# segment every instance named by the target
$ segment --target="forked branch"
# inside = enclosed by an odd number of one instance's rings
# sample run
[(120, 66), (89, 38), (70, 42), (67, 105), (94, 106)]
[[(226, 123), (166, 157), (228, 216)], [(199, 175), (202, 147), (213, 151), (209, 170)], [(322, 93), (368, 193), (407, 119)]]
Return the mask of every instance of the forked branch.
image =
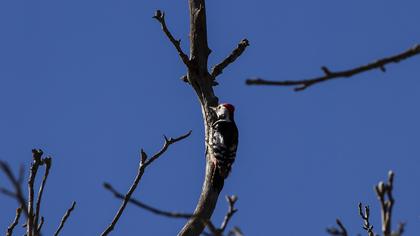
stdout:
[(173, 45), (176, 49), (180, 57), (184, 64), (188, 67), (190, 66), (190, 61), (188, 57), (183, 51), (180, 45), (181, 44), (181, 40), (176, 40), (171, 33), (168, 28), (166, 24), (165, 17), (165, 13), (160, 10), (156, 10), (155, 15), (152, 17), (157, 20), (161, 25), (163, 31)]
[(204, 180), (201, 193), (193, 214), (178, 234), (180, 236), (199, 236), (207, 225), (205, 222), (210, 220), (217, 203), (218, 198), (224, 184), (224, 179), (214, 175), (216, 166), (213, 161), (215, 157), (210, 148), (208, 142), (211, 138), (213, 130), (212, 126), (216, 119), (214, 112), (211, 108), (218, 106), (218, 99), (213, 90), (214, 82), (214, 77), (221, 73), (226, 66), (235, 61), (248, 45), (246, 40), (242, 41), (231, 55), (214, 68), (212, 74), (208, 70), (208, 58), (211, 52), (208, 45), (206, 15), (206, 0), (189, 0), (190, 29), (189, 36), (190, 47), (189, 56), (189, 60), (180, 47), (180, 42), (174, 39), (167, 28), (164, 19), (164, 15), (161, 11), (157, 11), (154, 18), (160, 22), (165, 33), (176, 48), (182, 59), (188, 68), (187, 75), (182, 77), (182, 80), (188, 82), (194, 90), (200, 102), (205, 128), (205, 146), (206, 168)]
[(415, 45), (415, 46), (401, 53), (388, 57), (383, 58), (367, 64), (347, 70), (339, 71), (332, 71), (325, 66), (321, 67), (322, 71), (325, 72), (323, 76), (308, 79), (300, 80), (293, 80), (275, 81), (265, 80), (260, 78), (252, 79), (247, 79), (246, 82), (247, 85), (264, 85), (287, 86), (293, 86), (295, 91), (301, 91), (306, 89), (309, 87), (319, 83), (335, 79), (344, 78), (348, 78), (361, 73), (375, 69), (379, 69), (384, 72), (386, 71), (385, 66), (392, 63), (397, 63), (419, 54), (420, 54), (420, 45)]
[[(17, 200), (20, 206), (17, 211), (15, 220), (16, 224), (23, 210), (27, 217), (25, 225), (26, 229), (26, 236), (40, 236), (42, 227), (44, 224), (44, 217), (42, 217), (40, 213), (41, 211), (42, 199), (46, 184), (47, 178), (48, 178), (52, 163), (52, 157), (43, 157), (43, 151), (39, 149), (32, 149), (32, 162), (30, 168), (28, 184), (28, 200), (24, 199), (22, 187), (25, 172), (22, 166), (19, 170), (19, 176), (16, 178), (8, 164), (5, 162), (0, 161), (0, 168), (6, 175), (12, 184), (15, 192), (2, 188), (1, 192)], [(45, 166), (45, 171), (39, 187), (38, 194), (35, 202), (35, 185), (38, 171), (41, 166)], [(15, 226), (13, 223), (7, 231), (7, 235), (11, 235)], [(71, 211), (74, 207), (73, 204)]]
[(137, 174), (131, 186), (128, 191), (125, 195), (122, 202), (120, 207), (117, 212), (112, 221), (109, 225), (104, 231), (101, 235), (104, 236), (109, 234), (114, 228), (126, 207), (132, 195), (136, 189), (142, 177), (147, 166), (154, 162), (157, 159), (167, 150), (169, 146), (188, 137), (192, 133), (189, 131), (188, 133), (177, 138), (168, 138), (164, 136), (165, 142), (162, 148), (155, 154), (149, 159), (146, 153), (145, 153), (142, 148), (140, 162)]
[[(232, 217), (237, 211), (237, 210), (234, 206), (238, 198), (234, 195), (231, 196), (227, 196), (226, 198), (228, 202), (229, 206), (228, 211), (222, 223), (220, 228), (218, 228), (209, 220), (205, 219), (201, 219), (210, 231), (212, 233), (203, 233), (206, 235), (217, 236), (221, 236), (225, 230), (229, 222)], [(184, 213), (169, 211), (162, 210), (144, 203), (134, 198), (130, 198), (129, 203), (141, 208), (154, 214), (171, 218), (186, 218), (184, 219), (193, 218), (198, 218), (200, 217), (190, 213)], [(117, 191), (112, 185), (108, 183), (104, 183), (104, 188), (111, 192), (116, 198), (124, 200), (125, 199), (125, 195)]]
[[(40, 206), (42, 198), (43, 191), (45, 186), (46, 180), (48, 176), (51, 165), (51, 157), (42, 158), (44, 152), (40, 149), (33, 149), (32, 152), (33, 156), (33, 160), (31, 164), (29, 177), (28, 184), (28, 190), (29, 194), (28, 201), (28, 217), (26, 227), (27, 225), (27, 236), (35, 236), (39, 235), (38, 229), (40, 229), (39, 220), (40, 219), (39, 214)], [(35, 204), (34, 197), (35, 197), (34, 190), (34, 186), (36, 177), (39, 167), (45, 165), (46, 169), (40, 188), (38, 192), (38, 196)], [(34, 205), (36, 206), (34, 210)]]
[(367, 232), (368, 236), (375, 236), (375, 234), (373, 231), (373, 225), (370, 224), (370, 210), (369, 206), (365, 206), (363, 212), (363, 207), (362, 203), (359, 203), (358, 208), (359, 206), (359, 214), (363, 220), (363, 229)]
[(238, 198), (237, 196), (233, 195), (231, 196), (226, 196), (226, 199), (229, 205), (228, 211), (224, 218), (224, 219), (219, 229), (222, 233), (225, 231), (226, 227), (234, 214), (239, 210), (235, 208), (235, 204)]
[[(387, 183), (382, 182), (382, 181), (378, 183), (379, 184), (375, 186), (375, 190), (379, 201), (381, 206), (382, 231), (384, 236), (390, 236), (391, 234), (391, 226), (392, 212), (393, 206), (395, 201), (392, 194), (393, 188), (394, 173), (390, 170), (388, 174), (388, 179)], [(404, 226), (403, 224), (399, 226), (402, 227), (402, 233), (404, 230)]]
[(39, 189), (37, 198), (36, 205), (35, 215), (34, 224), (36, 228), (36, 234), (39, 234), (40, 230), (42, 226), (43, 222), (39, 224), (40, 214), (41, 203), (44, 189), (45, 187), (46, 181), (48, 177), (50, 171), (51, 165), (52, 160), (51, 157), (47, 157), (42, 160), (45, 165), (45, 172)]

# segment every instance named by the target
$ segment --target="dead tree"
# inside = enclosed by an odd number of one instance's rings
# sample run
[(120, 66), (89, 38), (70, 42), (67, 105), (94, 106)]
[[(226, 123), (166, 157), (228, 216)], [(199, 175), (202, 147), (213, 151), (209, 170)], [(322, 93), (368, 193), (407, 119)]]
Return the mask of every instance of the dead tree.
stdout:
[(207, 40), (206, 7), (205, 0), (189, 0), (190, 30), (190, 49), (189, 56), (182, 51), (180, 40), (176, 40), (169, 30), (166, 24), (164, 12), (158, 10), (154, 17), (161, 25), (162, 29), (179, 54), (180, 58), (185, 65), (187, 70), (186, 76), (182, 77), (184, 81), (191, 85), (195, 92), (200, 103), (205, 129), (205, 153), (206, 163), (205, 176), (200, 197), (193, 213), (195, 217), (191, 217), (181, 230), (178, 235), (183, 236), (197, 236), (201, 234), (205, 227), (204, 221), (210, 219), (215, 208), (221, 190), (224, 182), (224, 178), (212, 178), (213, 173), (215, 173), (215, 166), (211, 160), (214, 158), (210, 152), (208, 143), (212, 132), (212, 125), (215, 120), (215, 115), (210, 108), (218, 106), (218, 97), (214, 94), (213, 86), (217, 84), (215, 80), (217, 76), (221, 74), (226, 67), (237, 59), (249, 45), (248, 40), (245, 39), (239, 42), (237, 48), (232, 51), (232, 53), (221, 62), (213, 67), (210, 72), (208, 68), (208, 58), (211, 52)]

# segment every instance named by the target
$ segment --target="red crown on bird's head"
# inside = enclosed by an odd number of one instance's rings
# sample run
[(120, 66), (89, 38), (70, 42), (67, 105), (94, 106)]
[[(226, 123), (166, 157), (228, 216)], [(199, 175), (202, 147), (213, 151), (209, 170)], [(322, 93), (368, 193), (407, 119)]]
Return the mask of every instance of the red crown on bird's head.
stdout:
[(223, 103), (220, 105), (222, 105), (228, 110), (229, 110), (230, 113), (233, 114), (235, 110), (235, 107), (231, 104), (227, 103)]

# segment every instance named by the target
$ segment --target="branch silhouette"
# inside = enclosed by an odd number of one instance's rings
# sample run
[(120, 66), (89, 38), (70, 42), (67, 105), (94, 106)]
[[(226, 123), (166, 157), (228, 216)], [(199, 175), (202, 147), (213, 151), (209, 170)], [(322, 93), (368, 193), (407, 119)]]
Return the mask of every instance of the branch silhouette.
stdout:
[(373, 62), (361, 66), (346, 70), (338, 71), (332, 71), (328, 68), (324, 66), (321, 68), (324, 73), (323, 76), (316, 77), (308, 79), (298, 80), (290, 80), (276, 81), (266, 80), (261, 78), (249, 79), (245, 80), (247, 85), (262, 85), (285, 86), (289, 86), (294, 87), (294, 91), (301, 91), (306, 89), (314, 85), (324, 82), (329, 81), (334, 79), (347, 78), (354, 76), (358, 74), (372, 70), (379, 69), (384, 72), (386, 71), (385, 66), (392, 63), (398, 63), (409, 58), (420, 54), (420, 45), (415, 45), (415, 46), (401, 53), (388, 57), (382, 58)]
[(165, 135), (164, 138), (165, 142), (162, 148), (150, 158), (149, 158), (142, 148), (141, 153), (141, 158), (137, 174), (131, 186), (128, 191), (125, 195), (121, 204), (121, 205), (113, 219), (107, 228), (103, 231), (102, 236), (108, 235), (109, 233), (113, 231), (117, 223), (125, 209), (132, 195), (136, 189), (144, 173), (146, 168), (156, 160), (164, 153), (165, 153), (169, 146), (190, 136), (191, 132), (191, 131), (177, 138), (170, 138), (168, 139)]

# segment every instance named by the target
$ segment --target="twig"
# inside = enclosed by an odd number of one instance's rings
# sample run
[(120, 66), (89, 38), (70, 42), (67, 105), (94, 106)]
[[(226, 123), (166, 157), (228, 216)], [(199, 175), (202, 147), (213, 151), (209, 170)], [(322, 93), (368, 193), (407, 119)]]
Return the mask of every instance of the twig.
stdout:
[(55, 233), (54, 232), (54, 236), (58, 236), (60, 232), (64, 226), (64, 225), (69, 217), (71, 213), (74, 209), (76, 204), (75, 200), (72, 204), (72, 205), (65, 213), (61, 221), (60, 222), (59, 226)]
[(183, 51), (181, 48), (180, 43), (181, 45), (181, 40), (176, 40), (171, 33), (167, 27), (165, 20), (165, 13), (160, 10), (156, 10), (155, 15), (152, 17), (157, 20), (161, 25), (162, 29), (168, 38), (174, 46), (176, 49), (181, 59), (188, 68), (190, 65), (190, 61), (188, 57)]
[(266, 85), (289, 86), (293, 86), (295, 91), (301, 91), (313, 85), (330, 80), (334, 79), (343, 78), (348, 78), (353, 76), (370, 70), (379, 69), (385, 73), (385, 65), (393, 63), (396, 63), (414, 56), (420, 54), (420, 45), (415, 45), (415, 46), (402, 53), (388, 57), (383, 58), (375, 61), (368, 64), (347, 70), (340, 71), (334, 72), (330, 70), (326, 67), (321, 67), (325, 75), (309, 79), (299, 80), (294, 80), (274, 81), (266, 80), (259, 78), (246, 80), (246, 85)]
[(8, 190), (4, 188), (0, 188), (0, 192), (12, 198), (16, 199), (18, 203), (22, 208), (23, 211), (26, 216), (28, 216), (27, 205), (27, 201), (24, 196), (21, 185), (22, 185), (23, 177), (24, 173), (21, 166), (19, 173), (19, 177), (17, 179), (14, 175), (10, 167), (6, 162), (0, 161), (0, 168), (5, 174), (11, 183), (14, 189), (14, 192)]
[(163, 154), (171, 144), (175, 143), (184, 139), (190, 135), (191, 131), (188, 132), (188, 133), (177, 138), (171, 138), (169, 139), (164, 135), (165, 142), (163, 146), (160, 151), (154, 154), (149, 160), (146, 153), (141, 149), (141, 158), (140, 163), (137, 174), (130, 188), (125, 196), (123, 201), (121, 205), (109, 226), (107, 227), (101, 235), (104, 236), (109, 234), (114, 228), (120, 217), (125, 209), (127, 204), (131, 198), (131, 196), (137, 187), (144, 173), (146, 167), (149, 165)]
[(212, 234), (208, 234), (207, 232), (207, 235), (218, 236), (222, 236), (228, 224), (232, 217), (238, 210), (234, 206), (238, 198), (234, 195), (230, 196), (226, 196), (226, 199), (229, 205), (228, 210), (228, 211), (225, 216), (224, 219), (221, 224), (220, 228), (216, 228), (215, 226), (210, 223), (212, 222), (207, 222), (207, 225)]
[[(129, 198), (129, 202), (139, 207), (158, 215), (160, 215), (173, 218), (189, 218), (193, 216), (193, 214), (175, 212), (165, 211), (156, 208), (146, 204), (134, 198)], [(125, 198), (125, 195), (121, 194), (121, 193), (114, 189), (112, 185), (108, 183), (104, 183), (104, 188), (110, 191), (116, 198), (123, 199)]]
[(382, 230), (384, 236), (390, 236), (391, 234), (391, 222), (392, 212), (393, 206), (395, 201), (392, 194), (393, 188), (394, 173), (391, 171), (389, 171), (388, 176), (388, 182), (386, 183), (382, 182), (382, 181), (378, 183), (379, 184), (375, 186), (375, 190), (379, 201), (380, 201), (381, 208)]
[[(46, 157), (46, 158), (42, 160), (42, 164), (45, 164), (46, 168), (45, 167), (45, 172), (40, 186), (37, 198), (36, 204), (35, 217), (34, 221), (34, 225), (37, 226), (38, 224), (39, 217), (41, 204), (43, 192), (45, 187), (46, 181), (48, 177), (52, 162), (52, 161), (51, 157)], [(38, 235), (43, 224), (39, 224), (42, 225), (36, 229)]]
[(348, 235), (347, 231), (345, 227), (340, 220), (341, 219), (336, 219), (336, 222), (339, 227), (340, 228), (331, 227), (326, 229), (328, 234), (329, 234), (333, 236), (348, 236)]
[(13, 232), (14, 229), (17, 224), (18, 224), (20, 216), (22, 211), (22, 207), (20, 207), (16, 209), (16, 214), (14, 219), (10, 226), (8, 227), (7, 231), (6, 236), (12, 236)]
[(225, 230), (227, 225), (232, 217), (232, 216), (239, 210), (234, 207), (236, 206), (234, 206), (238, 198), (234, 195), (230, 196), (227, 196), (226, 199), (229, 205), (228, 211), (224, 218), (224, 219), (219, 229), (220, 229), (221, 232), (224, 232)]
[(237, 48), (234, 49), (231, 54), (227, 57), (220, 63), (213, 67), (211, 74), (212, 79), (215, 80), (218, 75), (222, 74), (224, 69), (230, 64), (234, 62), (245, 50), (249, 45), (249, 41), (246, 39), (242, 39), (238, 44)]
[(41, 217), (41, 219), (39, 225), (38, 224), (37, 229), (38, 235), (40, 235), (40, 233), (39, 233), (41, 230), (44, 223), (44, 217)]
[(31, 165), (29, 178), (28, 185), (29, 194), (28, 201), (28, 210), (27, 231), (27, 236), (33, 236), (36, 232), (37, 225), (35, 224), (34, 217), (35, 217), (34, 212), (34, 184), (37, 172), (40, 165), (42, 165), (42, 161), (41, 159), (43, 154), (42, 150), (33, 149), (32, 151), (33, 155), (33, 161)]
[(359, 203), (358, 208), (359, 206), (359, 213), (364, 222), (363, 225), (363, 229), (365, 229), (368, 234), (368, 236), (375, 236), (374, 232), (373, 231), (373, 225), (371, 225), (369, 220), (370, 214), (370, 210), (369, 206), (365, 206), (365, 211), (363, 211), (362, 207), (363, 209), (362, 203)]

